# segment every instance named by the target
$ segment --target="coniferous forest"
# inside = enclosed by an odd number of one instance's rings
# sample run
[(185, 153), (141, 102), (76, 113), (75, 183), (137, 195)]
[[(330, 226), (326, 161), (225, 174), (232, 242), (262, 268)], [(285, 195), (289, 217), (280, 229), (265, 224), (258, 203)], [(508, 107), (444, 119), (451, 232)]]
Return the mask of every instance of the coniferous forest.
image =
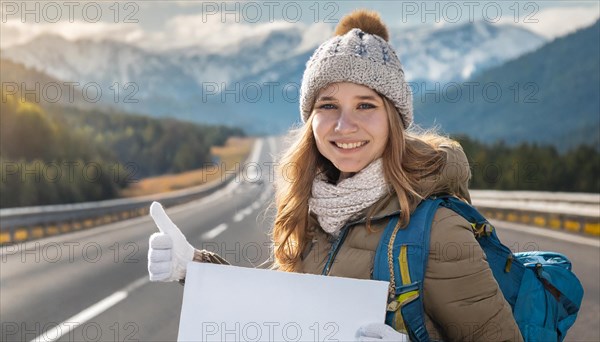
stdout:
[(244, 133), (239, 129), (234, 129), (223, 126), (206, 126), (186, 123), (171, 119), (157, 119), (120, 113), (105, 113), (98, 110), (84, 111), (71, 107), (42, 107), (32, 102), (22, 100), (16, 96), (2, 94), (0, 129), (0, 171), (2, 179), (0, 183), (0, 204), (1, 208), (93, 201), (115, 198), (121, 189), (143, 177), (168, 173), (175, 173), (200, 168), (213, 162), (209, 147), (221, 145), (231, 136), (240, 136)]
[(583, 144), (560, 154), (555, 146), (525, 143), (515, 146), (509, 146), (502, 141), (492, 144), (483, 144), (465, 136), (458, 136), (454, 138), (460, 142), (468, 158), (472, 173), (472, 178), (470, 184), (471, 189), (521, 190), (544, 191), (554, 191), (600, 193), (600, 151), (597, 146)]

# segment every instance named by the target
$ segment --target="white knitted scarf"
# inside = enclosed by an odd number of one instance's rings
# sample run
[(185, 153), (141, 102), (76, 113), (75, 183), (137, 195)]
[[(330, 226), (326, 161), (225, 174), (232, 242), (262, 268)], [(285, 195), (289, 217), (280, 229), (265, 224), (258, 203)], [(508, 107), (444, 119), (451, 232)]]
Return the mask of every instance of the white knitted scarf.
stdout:
[(387, 194), (389, 190), (389, 186), (385, 179), (383, 171), (383, 163), (381, 157), (371, 163), (366, 167), (356, 174), (339, 182), (338, 184), (331, 184), (327, 182), (324, 175), (318, 175), (313, 182), (312, 189), (312, 195), (309, 201), (309, 210), (317, 215), (318, 221), (324, 231), (335, 236), (339, 234), (340, 230), (349, 220), (357, 217), (364, 209), (369, 207), (382, 197)]

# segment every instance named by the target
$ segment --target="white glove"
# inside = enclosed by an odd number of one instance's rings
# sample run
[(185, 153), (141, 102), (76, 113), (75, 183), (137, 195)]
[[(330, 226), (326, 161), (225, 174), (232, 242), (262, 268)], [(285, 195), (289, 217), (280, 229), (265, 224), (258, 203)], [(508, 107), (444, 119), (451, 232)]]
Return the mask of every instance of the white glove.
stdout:
[(154, 201), (150, 207), (150, 214), (158, 228), (160, 232), (152, 234), (149, 239), (148, 264), (148, 269), (150, 281), (175, 281), (185, 278), (187, 263), (193, 260), (195, 250), (185, 237), (177, 226), (168, 217), (160, 203)]
[(372, 323), (361, 327), (358, 332), (358, 341), (376, 341), (393, 342), (408, 342), (410, 341), (407, 335), (399, 332), (395, 330), (391, 327), (385, 324), (381, 323)]

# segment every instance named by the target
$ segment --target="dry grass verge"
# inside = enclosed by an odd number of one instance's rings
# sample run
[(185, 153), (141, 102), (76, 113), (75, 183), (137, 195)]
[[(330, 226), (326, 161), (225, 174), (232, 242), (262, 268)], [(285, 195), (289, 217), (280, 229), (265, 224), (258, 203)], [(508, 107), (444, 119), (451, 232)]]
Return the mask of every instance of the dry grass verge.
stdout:
[(246, 138), (232, 137), (227, 140), (225, 146), (211, 148), (211, 153), (220, 159), (219, 164), (214, 166), (185, 172), (177, 174), (169, 174), (141, 179), (138, 183), (133, 183), (121, 191), (121, 197), (134, 197), (172, 191), (207, 183), (213, 181), (219, 181), (224, 175), (226, 170), (234, 170), (236, 165), (240, 165), (248, 156), (253, 146), (254, 138)]

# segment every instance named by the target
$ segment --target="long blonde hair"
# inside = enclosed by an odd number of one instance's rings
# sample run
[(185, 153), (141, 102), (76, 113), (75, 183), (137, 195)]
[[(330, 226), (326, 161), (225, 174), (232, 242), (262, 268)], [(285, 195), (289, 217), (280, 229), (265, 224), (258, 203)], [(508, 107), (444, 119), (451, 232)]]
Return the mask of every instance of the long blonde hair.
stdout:
[[(295, 139), (284, 153), (277, 164), (277, 178), (275, 182), (275, 205), (277, 210), (272, 235), (274, 246), (275, 267), (284, 271), (297, 271), (302, 252), (311, 238), (309, 231), (309, 214), (308, 201), (311, 195), (312, 184), (316, 175), (322, 172), (331, 180), (337, 180), (339, 172), (330, 161), (321, 155), (317, 148), (312, 128), (313, 114), (303, 126), (293, 132)], [(432, 131), (404, 131), (400, 116), (393, 104), (386, 97), (382, 96), (389, 123), (389, 137), (382, 156), (383, 160), (384, 176), (397, 195), (400, 207), (410, 209), (401, 211), (399, 225), (406, 226), (410, 219), (410, 214), (422, 199), (432, 194), (416, 192), (417, 184), (423, 178), (439, 173), (444, 165), (445, 159), (438, 147), (442, 143), (453, 144), (457, 143)], [(370, 230), (369, 218), (378, 207), (373, 206), (367, 216), (367, 226)]]

